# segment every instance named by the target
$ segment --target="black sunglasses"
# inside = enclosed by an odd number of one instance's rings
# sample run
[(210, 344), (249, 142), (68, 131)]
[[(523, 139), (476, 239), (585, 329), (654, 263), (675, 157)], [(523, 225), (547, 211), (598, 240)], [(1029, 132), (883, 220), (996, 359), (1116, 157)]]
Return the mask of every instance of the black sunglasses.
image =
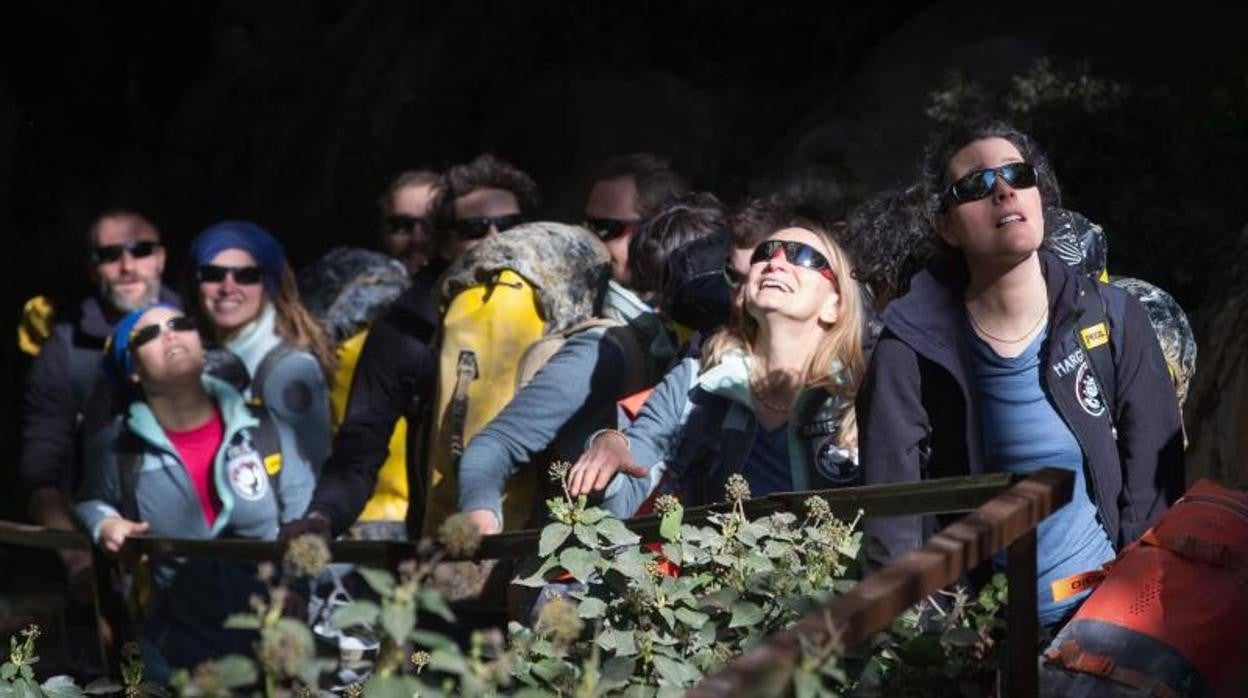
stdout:
[(388, 233), (393, 235), (402, 234), (412, 234), (418, 226), (427, 231), (430, 227), (428, 218), (401, 214), (395, 214), (386, 217), (385, 222)]
[(836, 277), (830, 263), (824, 255), (811, 246), (801, 242), (772, 239), (764, 241), (757, 246), (750, 260), (751, 266), (772, 259), (781, 251), (789, 263), (818, 272), (835, 285)]
[(159, 337), (165, 328), (175, 332), (188, 332), (196, 330), (196, 323), (190, 316), (174, 316), (162, 322), (145, 326), (132, 333), (130, 337), (129, 346), (131, 352)]
[(629, 233), (641, 220), (624, 220), (605, 218), (585, 218), (583, 226), (591, 231), (603, 242), (607, 242)]
[(957, 180), (948, 188), (946, 206), (948, 201), (960, 204), (982, 199), (990, 196), (999, 177), (1011, 187), (1015, 189), (1027, 189), (1037, 185), (1037, 172), (1032, 164), (1024, 162), (1013, 162), (998, 167), (974, 171)]
[(723, 270), (723, 275), (726, 282), (730, 288), (734, 290), (740, 287), (744, 283), (746, 276), (732, 267), (730, 263), (725, 263)]
[(454, 227), (457, 238), (461, 240), (473, 240), (482, 238), (489, 234), (492, 227), (500, 233), (518, 225), (523, 222), (523, 217), (520, 213), (497, 217), (472, 217), (455, 220)]
[(96, 264), (101, 264), (114, 262), (120, 259), (123, 253), (127, 252), (134, 258), (144, 258), (150, 256), (160, 246), (159, 242), (143, 240), (132, 240), (121, 244), (98, 246), (93, 250), (93, 257)]
[(207, 264), (199, 266), (196, 273), (198, 281), (202, 283), (220, 283), (224, 281), (227, 275), (231, 276), (235, 284), (242, 285), (254, 285), (260, 283), (263, 279), (263, 270), (257, 266), (249, 266), (233, 267)]

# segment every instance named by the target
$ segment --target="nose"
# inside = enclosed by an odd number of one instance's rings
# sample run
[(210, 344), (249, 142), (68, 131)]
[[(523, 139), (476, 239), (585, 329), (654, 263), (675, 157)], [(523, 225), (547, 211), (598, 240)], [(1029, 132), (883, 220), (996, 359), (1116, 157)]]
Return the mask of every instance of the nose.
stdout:
[(994, 201), (1004, 201), (1015, 197), (1017, 191), (1008, 184), (1003, 176), (996, 175), (993, 186), (993, 195)]
[(783, 247), (777, 247), (771, 256), (767, 261), (765, 268), (766, 269), (776, 268), (778, 259), (782, 264), (787, 263), (787, 259)]
[(134, 267), (136, 260), (131, 251), (124, 249), (119, 260), (119, 267), (122, 272), (125, 273), (129, 272)]
[(220, 283), (219, 295), (227, 295), (236, 291), (238, 287), (234, 278), (233, 272), (227, 272)]

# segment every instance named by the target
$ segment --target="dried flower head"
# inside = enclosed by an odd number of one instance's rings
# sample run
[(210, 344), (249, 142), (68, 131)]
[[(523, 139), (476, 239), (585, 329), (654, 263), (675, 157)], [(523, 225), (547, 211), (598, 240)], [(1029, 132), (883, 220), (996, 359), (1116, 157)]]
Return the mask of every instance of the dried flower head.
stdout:
[(363, 685), (357, 682), (349, 685), (345, 688), (344, 694), (350, 698), (361, 698), (364, 693)]
[(414, 666), (418, 675), (430, 663), (432, 658), (430, 653), (426, 651), (420, 650), (412, 653), (410, 660)]
[(567, 461), (561, 460), (552, 463), (549, 467), (549, 475), (552, 482), (563, 482), (566, 478), (571, 468), (571, 463)]
[(284, 558), (284, 566), (287, 573), (296, 577), (317, 577), (326, 569), (331, 560), (331, 556), (327, 544), (323, 538), (314, 534), (304, 534), (295, 538), (289, 543)]
[(660, 561), (656, 560), (652, 560), (647, 562), (645, 567), (647, 574), (653, 578), (659, 579), (665, 576), (665, 571)]
[(654, 508), (660, 515), (665, 515), (673, 512), (681, 508), (680, 502), (674, 495), (666, 494), (661, 496), (655, 501)]
[(124, 660), (131, 661), (137, 658), (141, 655), (141, 648), (138, 642), (130, 641), (123, 644), (121, 651), (121, 653)]
[(203, 695), (213, 696), (218, 695), (227, 695), (228, 693), (223, 671), (219, 662), (213, 661), (207, 661), (194, 668), (192, 675), (192, 685)]
[(571, 643), (579, 637), (582, 630), (583, 624), (577, 613), (577, 606), (563, 597), (556, 597), (542, 606), (535, 628), (539, 634), (551, 636), (556, 642), (565, 643)]
[(739, 474), (733, 474), (728, 478), (725, 489), (727, 498), (730, 502), (737, 503), (750, 499), (751, 496), (749, 486), (744, 477)]
[(809, 518), (819, 521), (831, 517), (832, 513), (829, 505), (826, 500), (821, 497), (815, 496), (811, 496), (805, 500), (805, 505)]
[(480, 544), (482, 535), (476, 524), (464, 514), (455, 514), (447, 519), (438, 529), (438, 540), (453, 556), (466, 557), (473, 555), (476, 551)]

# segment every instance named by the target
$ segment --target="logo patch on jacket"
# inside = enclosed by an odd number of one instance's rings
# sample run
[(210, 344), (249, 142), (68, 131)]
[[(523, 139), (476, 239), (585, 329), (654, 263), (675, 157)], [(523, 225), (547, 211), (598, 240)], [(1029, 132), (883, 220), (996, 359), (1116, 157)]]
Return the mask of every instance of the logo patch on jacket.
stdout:
[(1089, 363), (1085, 362), (1079, 367), (1075, 383), (1076, 396), (1083, 409), (1091, 416), (1098, 417), (1104, 414), (1106, 410), (1106, 405), (1103, 394)]
[(241, 498), (248, 501), (257, 501), (264, 497), (268, 489), (268, 474), (258, 455), (254, 450), (232, 458), (227, 464), (227, 473), (231, 489)]
[(1080, 336), (1084, 347), (1090, 350), (1108, 343), (1109, 339), (1108, 330), (1105, 323), (1101, 322), (1089, 327), (1080, 330)]

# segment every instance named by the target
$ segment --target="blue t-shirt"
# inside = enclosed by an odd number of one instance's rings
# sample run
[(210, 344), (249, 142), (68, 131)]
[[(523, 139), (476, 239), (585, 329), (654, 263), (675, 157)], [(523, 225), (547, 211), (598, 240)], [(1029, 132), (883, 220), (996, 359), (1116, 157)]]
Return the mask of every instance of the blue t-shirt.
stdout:
[(756, 427), (754, 441), (743, 466), (742, 473), (748, 483), (752, 496), (762, 496), (777, 492), (787, 492), (793, 490), (788, 447), (787, 421), (769, 432), (760, 425)]
[(1050, 583), (1071, 575), (1096, 569), (1115, 557), (1113, 546), (1089, 494), (1082, 451), (1073, 433), (1047, 397), (1042, 381), (1041, 349), (1047, 336), (1047, 328), (1016, 358), (1002, 358), (967, 325), (971, 337), (974, 389), (977, 393), (984, 453), (993, 470), (1027, 474), (1046, 466), (1066, 468), (1075, 473), (1073, 500), (1041, 522), (1037, 530), (1038, 613), (1040, 622), (1048, 626), (1058, 621), (1087, 595), (1086, 591), (1058, 602), (1053, 601)]

